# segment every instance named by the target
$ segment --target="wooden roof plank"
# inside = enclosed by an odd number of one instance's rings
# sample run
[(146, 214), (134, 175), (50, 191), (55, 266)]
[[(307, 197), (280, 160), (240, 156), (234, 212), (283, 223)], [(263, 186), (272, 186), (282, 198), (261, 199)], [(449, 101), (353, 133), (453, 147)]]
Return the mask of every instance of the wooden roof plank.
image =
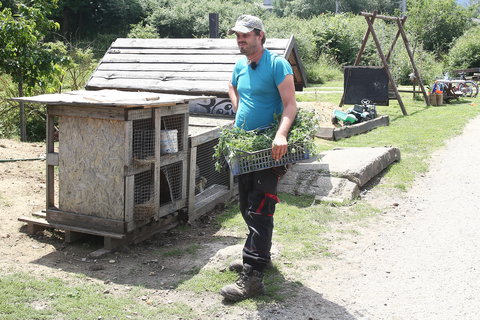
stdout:
[(163, 94), (147, 92), (135, 92), (112, 90), (101, 90), (97, 91), (91, 90), (78, 90), (64, 93), (54, 94), (46, 94), (30, 97), (13, 98), (12, 100), (23, 101), (53, 105), (79, 105), (110, 106), (116, 106), (125, 108), (153, 106), (164, 106), (173, 105), (186, 102), (192, 100), (210, 98), (212, 96), (193, 96), (169, 94)]
[[(213, 39), (209, 38), (199, 39), (174, 38), (162, 39), (141, 39), (119, 38), (111, 45), (111, 48), (178, 48), (182, 48), (186, 49), (191, 48), (197, 49), (201, 48), (206, 49), (228, 49), (239, 50), (235, 39)], [(284, 49), (289, 39), (267, 39), (265, 46), (270, 49)]]
[[(238, 47), (234, 49), (197, 49), (167, 48), (156, 49), (134, 48), (113, 48), (109, 49), (108, 54), (138, 54), (165, 55), (231, 55), (242, 56), (239, 52)], [(269, 50), (282, 56), (285, 50), (279, 49), (271, 49)]]
[(160, 71), (168, 72), (170, 71), (181, 72), (232, 72), (234, 65), (232, 64), (189, 64), (175, 63), (171, 64), (167, 63), (162, 64), (154, 63), (122, 63), (101, 63), (98, 67), (96, 72), (101, 71), (146, 71), (144, 72), (153, 71)]
[(241, 57), (237, 55), (166, 55), (153, 55), (131, 54), (107, 54), (101, 61), (105, 63), (109, 62), (146, 63), (180, 63), (203, 64), (234, 64)]
[(163, 81), (178, 80), (202, 80), (225, 81), (229, 81), (232, 75), (231, 72), (168, 72), (146, 71), (115, 71), (97, 71), (94, 76), (97, 77), (107, 79), (155, 79)]
[(145, 79), (133, 81), (130, 79), (106, 79), (94, 77), (89, 81), (88, 89), (120, 88), (127, 90), (135, 90), (159, 92), (174, 93), (180, 93), (178, 92), (201, 94), (203, 93), (208, 94), (214, 94), (223, 95), (228, 93), (228, 81), (211, 81), (181, 80), (163, 81), (156, 79)]

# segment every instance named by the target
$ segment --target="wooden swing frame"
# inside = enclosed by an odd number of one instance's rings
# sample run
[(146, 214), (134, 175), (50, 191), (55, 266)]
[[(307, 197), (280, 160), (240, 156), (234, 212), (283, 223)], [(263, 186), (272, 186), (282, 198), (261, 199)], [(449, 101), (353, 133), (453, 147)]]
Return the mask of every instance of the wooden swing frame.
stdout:
[[(400, 17), (396, 17), (377, 15), (377, 10), (372, 13), (361, 12), (360, 14), (365, 17), (368, 27), (364, 37), (359, 51), (353, 66), (358, 66), (360, 63), (362, 55), (364, 51), (370, 34), (371, 34), (376, 46), (376, 48), (384, 67), (390, 82), (392, 84), (395, 96), (400, 106), (403, 115), (408, 115), (394, 80), (388, 63), (397, 41), (400, 36), (402, 37), (419, 86), (423, 94), (426, 105), (430, 106), (429, 100), (419, 72), (415, 64), (412, 51), (411, 51), (408, 39), (403, 26), (405, 23), (407, 18), (406, 16)], [(373, 22), (377, 19), (396, 21), (398, 26), (398, 30), (386, 57), (384, 54), (379, 41), (374, 29)], [(340, 107), (342, 107), (344, 103), (345, 92), (344, 91), (340, 103)]]

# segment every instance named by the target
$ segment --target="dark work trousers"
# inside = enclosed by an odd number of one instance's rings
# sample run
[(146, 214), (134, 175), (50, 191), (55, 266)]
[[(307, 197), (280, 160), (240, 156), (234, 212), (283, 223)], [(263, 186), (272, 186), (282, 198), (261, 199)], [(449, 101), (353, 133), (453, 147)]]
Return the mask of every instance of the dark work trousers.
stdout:
[(278, 182), (281, 176), (286, 173), (286, 166), (272, 168), (243, 174), (238, 177), (239, 187), (239, 206), (243, 217), (248, 227), (249, 231), (243, 250), (243, 263), (251, 265), (253, 269), (262, 272), (267, 264), (271, 260), (270, 251), (272, 244), (272, 234), (274, 225), (273, 220), (276, 205), (279, 201), (277, 194), (277, 188)]

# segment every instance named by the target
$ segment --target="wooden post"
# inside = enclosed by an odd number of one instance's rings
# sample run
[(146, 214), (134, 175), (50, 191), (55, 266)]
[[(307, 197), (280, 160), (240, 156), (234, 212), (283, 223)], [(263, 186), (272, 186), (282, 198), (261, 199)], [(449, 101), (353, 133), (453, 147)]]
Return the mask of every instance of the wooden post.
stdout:
[(219, 38), (219, 14), (217, 13), (210, 13), (209, 16), (209, 26), (210, 38)]
[[(392, 54), (397, 41), (401, 34), (401, 32), (402, 31), (398, 30), (396, 35), (393, 41), (389, 51), (386, 57), (387, 62), (391, 61), (390, 60), (391, 54)], [(407, 18), (406, 16), (405, 16), (401, 18), (402, 26), (404, 25)]]
[[(367, 28), (367, 30), (362, 41), (362, 43), (358, 53), (355, 60), (354, 65), (355, 66), (356, 66), (360, 63), (362, 55), (366, 46), (367, 41), (370, 34), (371, 30), (370, 28)], [(375, 19), (375, 17), (372, 17), (372, 24), (374, 23)]]
[[(20, 137), (22, 142), (27, 142), (26, 123), (25, 108), (25, 104), (23, 100), (20, 100), (19, 105), (19, 109), (20, 115), (19, 113), (20, 121)], [(18, 85), (19, 96), (23, 98), (24, 93), (23, 92), (23, 80), (21, 80)]]
[(397, 23), (398, 27), (404, 41), (405, 46), (411, 62), (412, 66), (414, 70), (415, 76), (418, 81), (419, 87), (421, 88), (424, 99), (428, 107), (429, 106), (430, 106), (429, 98), (428, 97), (424, 87), (423, 82), (421, 78), (417, 68), (415, 64), (412, 52), (411, 52), (409, 44), (408, 39), (404, 30), (403, 25), (400, 20), (398, 18)]
[(381, 48), (380, 42), (379, 41), (373, 28), (373, 24), (372, 21), (375, 17), (376, 16), (376, 12), (374, 12), (372, 18), (366, 16), (365, 18), (377, 48), (377, 50), (379, 54), (390, 82), (391, 82), (397, 99), (401, 108), (403, 115), (407, 115), (408, 114), (406, 110), (391, 73), (388, 64)]
[[(54, 166), (47, 161), (46, 164), (46, 209), (55, 207), (55, 203), (54, 188), (55, 184), (54, 173)], [(46, 132), (46, 154), (48, 155), (54, 153), (54, 118), (49, 112), (49, 108), (47, 107)]]

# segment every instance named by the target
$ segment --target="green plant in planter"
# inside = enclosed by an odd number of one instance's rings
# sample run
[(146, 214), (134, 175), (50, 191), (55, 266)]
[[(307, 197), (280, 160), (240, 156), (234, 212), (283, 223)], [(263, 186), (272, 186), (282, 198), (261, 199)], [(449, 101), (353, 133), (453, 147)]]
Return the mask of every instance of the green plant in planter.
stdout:
[[(274, 138), (279, 126), (280, 116), (275, 114), (275, 120), (272, 126), (266, 129), (260, 130), (255, 130), (247, 131), (237, 127), (223, 130), (219, 139), (219, 143), (215, 146), (213, 158), (216, 160), (215, 167), (217, 171), (221, 170), (224, 164), (224, 159), (229, 160), (239, 155), (250, 153), (271, 148)], [(316, 148), (314, 142), (314, 136), (319, 126), (319, 116), (315, 111), (301, 109), (300, 108), (292, 125), (287, 138), (290, 146), (300, 146), (309, 152), (312, 157), (316, 154)], [(297, 151), (295, 147), (289, 149), (293, 154)]]

